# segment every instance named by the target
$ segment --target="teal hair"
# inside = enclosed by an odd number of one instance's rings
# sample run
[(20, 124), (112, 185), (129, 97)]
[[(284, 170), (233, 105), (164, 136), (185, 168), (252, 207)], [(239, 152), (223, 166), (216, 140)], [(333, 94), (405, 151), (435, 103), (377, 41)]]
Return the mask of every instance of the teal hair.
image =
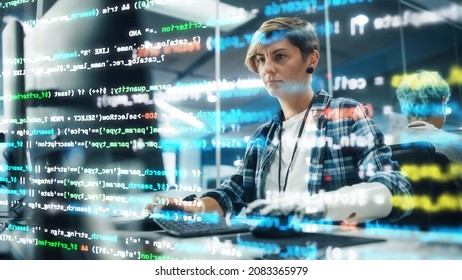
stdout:
[(401, 107), (401, 111), (408, 117), (420, 118), (424, 119), (431, 116), (444, 114), (446, 112), (442, 112), (442, 99), (444, 96), (447, 103), (451, 95), (450, 89), (447, 83), (437, 72), (433, 71), (420, 70), (415, 73), (410, 75), (406, 75), (401, 82), (396, 92)]

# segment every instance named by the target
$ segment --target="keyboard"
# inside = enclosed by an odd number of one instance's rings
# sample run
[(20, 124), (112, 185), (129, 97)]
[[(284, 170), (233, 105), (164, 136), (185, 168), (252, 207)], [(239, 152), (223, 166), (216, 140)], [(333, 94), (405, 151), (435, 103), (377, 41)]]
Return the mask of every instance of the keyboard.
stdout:
[(227, 221), (224, 217), (222, 217), (217, 214), (194, 214), (174, 212), (175, 213), (163, 213), (152, 217), (155, 223), (156, 223), (169, 234), (178, 237), (193, 237), (206, 236), (237, 233), (250, 232), (251, 226), (235, 220), (231, 220)]

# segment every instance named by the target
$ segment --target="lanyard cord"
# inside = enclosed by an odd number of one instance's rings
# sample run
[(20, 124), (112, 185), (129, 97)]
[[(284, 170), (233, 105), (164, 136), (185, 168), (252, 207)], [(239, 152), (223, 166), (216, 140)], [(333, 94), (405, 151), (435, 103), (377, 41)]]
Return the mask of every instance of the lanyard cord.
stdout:
[(309, 112), (314, 99), (314, 95), (304, 115), (304, 117), (298, 133), (294, 148), (289, 165), (288, 166), (283, 186), (281, 186), (281, 180), (282, 158), (282, 124), (281, 122), (281, 127), (279, 133), (279, 157), (278, 176), (278, 180), (279, 192), (285, 192), (287, 185), (289, 172), (293, 163), (300, 139), (304, 129), (308, 115)]

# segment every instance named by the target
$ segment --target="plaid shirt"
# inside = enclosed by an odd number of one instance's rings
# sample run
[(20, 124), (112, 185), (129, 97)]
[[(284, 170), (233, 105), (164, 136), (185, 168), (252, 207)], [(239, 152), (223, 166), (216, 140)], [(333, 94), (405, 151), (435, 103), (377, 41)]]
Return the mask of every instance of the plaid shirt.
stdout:
[[(354, 100), (346, 98), (331, 98), (326, 91), (321, 91), (315, 95), (311, 111), (317, 127), (316, 132), (316, 143), (312, 147), (310, 164), (307, 165), (308, 173), (307, 191), (311, 194), (315, 194), (321, 190), (330, 191), (362, 182), (380, 182), (389, 188), (394, 197), (394, 203), (406, 203), (411, 201), (412, 188), (409, 182), (398, 170), (396, 162), (391, 161), (391, 148), (384, 143), (384, 136), (371, 117), (371, 110)], [(278, 136), (284, 116), (280, 110), (272, 120), (260, 126), (256, 131), (247, 145), (245, 156), (236, 173), (226, 180), (217, 188), (204, 194), (215, 199), (226, 213), (238, 214), (248, 203), (265, 197), (265, 190), (263, 177), (265, 168), (271, 157), (278, 147), (277, 141), (272, 141)], [(408, 215), (412, 209), (404, 211), (394, 207), (389, 215), (382, 220), (391, 221), (396, 220)]]

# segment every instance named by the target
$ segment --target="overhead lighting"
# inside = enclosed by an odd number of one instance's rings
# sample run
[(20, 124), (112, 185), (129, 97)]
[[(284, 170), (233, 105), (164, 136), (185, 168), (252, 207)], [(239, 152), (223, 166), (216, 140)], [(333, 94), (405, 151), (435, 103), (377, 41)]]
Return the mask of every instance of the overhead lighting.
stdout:
[(210, 93), (215, 92), (219, 89), (221, 91), (232, 90), (237, 89), (241, 89), (262, 88), (264, 85), (261, 79), (240, 79), (236, 81), (228, 81), (224, 79), (219, 82), (219, 87), (217, 87), (217, 83), (214, 81), (207, 81), (205, 80), (201, 82), (195, 83), (175, 86), (167, 89), (166, 92), (169, 95), (176, 95), (196, 93)]
[(358, 28), (358, 33), (363, 36), (365, 25), (369, 22), (369, 18), (366, 16), (362, 14), (355, 17), (350, 20), (350, 32), (352, 36), (355, 36), (356, 35), (356, 31)]
[(154, 102), (158, 109), (159, 109), (168, 113), (170, 117), (180, 120), (194, 127), (200, 128), (204, 128), (205, 124), (187, 113), (175, 107), (164, 101), (159, 99), (155, 99)]
[[(171, 0), (167, 4), (147, 5), (146, 10), (195, 23), (201, 23), (208, 27), (213, 27), (219, 24), (221, 30), (228, 32), (245, 23), (255, 17), (255, 12), (250, 12), (242, 8), (225, 3), (215, 1), (217, 0), (196, 0), (192, 1), (176, 0)], [(219, 17), (216, 16), (216, 6), (218, 4)]]

